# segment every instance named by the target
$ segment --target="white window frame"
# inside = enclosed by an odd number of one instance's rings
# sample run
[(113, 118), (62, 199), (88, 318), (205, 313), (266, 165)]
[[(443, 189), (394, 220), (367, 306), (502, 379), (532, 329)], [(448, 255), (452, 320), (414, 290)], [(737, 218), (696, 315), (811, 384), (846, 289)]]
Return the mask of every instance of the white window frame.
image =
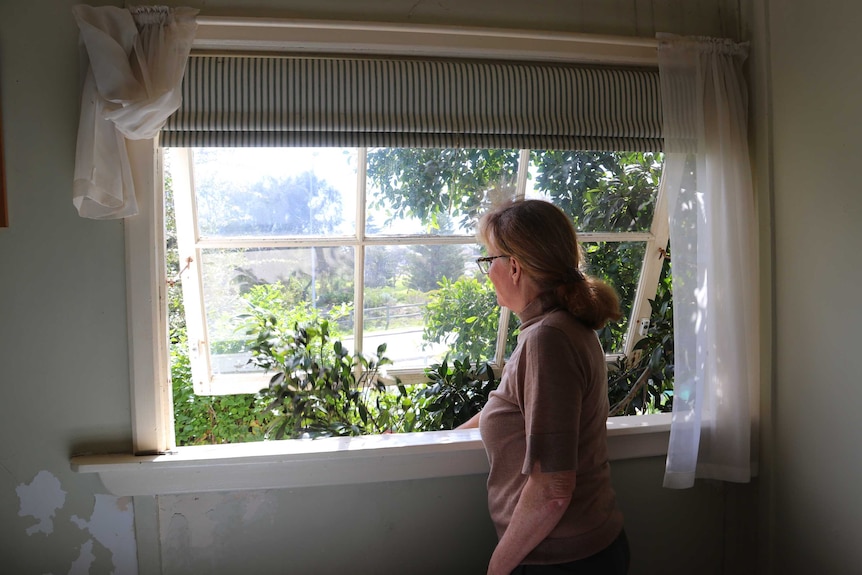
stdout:
[[(487, 462), (477, 429), (376, 436), (276, 441), (205, 447), (176, 447), (174, 443), (172, 397), (167, 355), (166, 296), (163, 195), (158, 144), (156, 139), (127, 142), (140, 214), (125, 221), (127, 296), (129, 335), (133, 454), (80, 456), (71, 459), (74, 471), (99, 473), (104, 484), (116, 495), (148, 495), (205, 491), (289, 487), (320, 483), (323, 477), (337, 477), (340, 484), (487, 473)], [(640, 65), (657, 66), (657, 42), (653, 39), (513, 30), (344, 22), (199, 17), (193, 50), (231, 52), (292, 51), (389, 54)], [(671, 414), (609, 418), (608, 425), (610, 459), (666, 455)], [(652, 230), (655, 244), (662, 241), (660, 230)], [(328, 473), (334, 468), (344, 469), (346, 473)]]
[[(207, 324), (203, 280), (203, 250), (207, 248), (233, 248), (254, 247), (295, 248), (325, 246), (348, 246), (356, 249), (354, 284), (354, 325), (353, 338), (356, 352), (363, 352), (364, 296), (364, 281), (363, 264), (366, 248), (372, 246), (415, 245), (455, 245), (468, 246), (476, 243), (475, 235), (392, 235), (366, 236), (364, 232), (365, 225), (367, 148), (357, 148), (357, 182), (354, 191), (356, 195), (355, 232), (350, 235), (338, 235), (331, 238), (201, 238), (197, 228), (196, 205), (192, 156), (189, 148), (174, 148), (176, 162), (171, 171), (176, 211), (177, 244), (182, 271), (182, 283), (193, 385), (196, 394), (205, 395), (253, 394), (266, 386), (272, 374), (259, 373), (213, 374)], [(424, 369), (413, 368), (397, 370), (389, 369), (387, 374), (398, 377), (406, 384), (423, 381)]]
[[(356, 302), (353, 338), (357, 352), (362, 352), (364, 283), (362, 264), (365, 247), (376, 245), (438, 244), (473, 245), (477, 239), (471, 235), (425, 236), (421, 235), (369, 237), (363, 233), (365, 216), (361, 208), (366, 205), (365, 174), (368, 148), (359, 148), (357, 152), (358, 174), (355, 190), (357, 211), (355, 232), (350, 236), (339, 236), (333, 239), (277, 238), (202, 238), (198, 230), (194, 170), (191, 149), (175, 147), (171, 174), (173, 183), (177, 245), (179, 254), (193, 388), (197, 395), (253, 394), (266, 386), (272, 374), (258, 373), (215, 374), (212, 369), (211, 342), (209, 341), (203, 282), (203, 253), (205, 248), (280, 247), (303, 247), (323, 245), (346, 245), (357, 249), (354, 298)], [(645, 334), (644, 320), (648, 324), (651, 314), (649, 300), (655, 296), (663, 263), (660, 248), (666, 248), (668, 241), (668, 221), (662, 188), (658, 191), (649, 232), (584, 232), (578, 234), (581, 243), (602, 242), (644, 242), (645, 250), (622, 355), (630, 357), (638, 340)], [(502, 307), (496, 348), (491, 366), (499, 372), (503, 367), (510, 311)], [(531, 150), (520, 150), (515, 198), (525, 198)], [(424, 368), (390, 369), (389, 373), (407, 384), (424, 381)], [(610, 360), (618, 358), (618, 354), (607, 354)]]

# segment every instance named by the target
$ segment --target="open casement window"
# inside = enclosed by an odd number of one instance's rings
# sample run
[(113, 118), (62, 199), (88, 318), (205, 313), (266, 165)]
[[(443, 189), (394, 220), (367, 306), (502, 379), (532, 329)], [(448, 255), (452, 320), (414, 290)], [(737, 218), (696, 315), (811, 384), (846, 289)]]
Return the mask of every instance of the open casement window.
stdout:
[(394, 364), (389, 371), (407, 383), (421, 380), (424, 368), (451, 353), (502, 365), (514, 344), (515, 318), (497, 306), (492, 287), (473, 262), (482, 252), (474, 237), (477, 219), (489, 205), (517, 197), (540, 197), (559, 205), (575, 222), (585, 251), (588, 272), (606, 278), (619, 292), (627, 318), (599, 333), (608, 354), (629, 354), (645, 327), (667, 244), (667, 216), (659, 187), (661, 170), (657, 72), (644, 69), (421, 59), (192, 56), (184, 83), (184, 105), (168, 122), (161, 137), (167, 181), (173, 194), (184, 304), (194, 387), (198, 394), (253, 393), (265, 386), (270, 376), (250, 367), (245, 326), (254, 310), (276, 314), (282, 324), (325, 318), (351, 352), (373, 351), (383, 342)]
[[(133, 455), (120, 459), (112, 456), (74, 461), (78, 471), (98, 471), (114, 493), (127, 495), (196, 492), (209, 489), (265, 488), (319, 485), (328, 478), (344, 483), (435, 477), (487, 472), (487, 460), (478, 437), (470, 431), (418, 434), (414, 437), (335, 438), (309, 459), (306, 442), (263, 442), (241, 445), (177, 447), (175, 441), (166, 325), (169, 278), (165, 269), (165, 206), (161, 148), (207, 147), (190, 141), (167, 141), (165, 131), (157, 139), (127, 142), (140, 213), (124, 220), (132, 416)], [(192, 54), (314, 53), (469, 58), (478, 62), (499, 61), (576, 63), (630, 67), (653, 73), (657, 68), (657, 41), (647, 38), (594, 36), (590, 35), (353, 22), (324, 22), (238, 18), (198, 17), (198, 29), (193, 45)], [(609, 448), (612, 459), (666, 454), (670, 419), (663, 414), (609, 419)], [(513, 142), (507, 145), (478, 147), (517, 149), (596, 149), (593, 145), (528, 143), (522, 146)], [(644, 151), (661, 149), (657, 122), (647, 122), (651, 143), (633, 148)], [(407, 142), (340, 142), (337, 147), (407, 146)], [(406, 442), (413, 446), (403, 457), (393, 455), (388, 447)], [(631, 149), (627, 144), (615, 144), (604, 149)], [(655, 233), (652, 248), (663, 245)], [(222, 465), (228, 456), (235, 456), (230, 466)], [(635, 101), (653, 101), (642, 94)], [(359, 449), (369, 457), (354, 457)], [(337, 459), (339, 472), (331, 472)], [(214, 463), (219, 465), (218, 473), (212, 473)], [(285, 457), (285, 449), (297, 455)]]

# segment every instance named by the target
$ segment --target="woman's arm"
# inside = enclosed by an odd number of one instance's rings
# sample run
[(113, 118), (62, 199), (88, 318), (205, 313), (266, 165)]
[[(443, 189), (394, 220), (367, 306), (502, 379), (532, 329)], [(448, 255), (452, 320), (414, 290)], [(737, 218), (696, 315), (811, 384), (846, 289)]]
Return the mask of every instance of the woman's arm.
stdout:
[(576, 473), (572, 471), (542, 473), (537, 462), (525, 485), (514, 511), (510, 524), (494, 551), (487, 571), (488, 575), (509, 575), (521, 562), (552, 530), (558, 523), (569, 505), (576, 482)]
[(462, 429), (477, 428), (479, 424), (480, 416), (481, 412), (477, 413), (470, 419), (457, 427), (455, 429)]

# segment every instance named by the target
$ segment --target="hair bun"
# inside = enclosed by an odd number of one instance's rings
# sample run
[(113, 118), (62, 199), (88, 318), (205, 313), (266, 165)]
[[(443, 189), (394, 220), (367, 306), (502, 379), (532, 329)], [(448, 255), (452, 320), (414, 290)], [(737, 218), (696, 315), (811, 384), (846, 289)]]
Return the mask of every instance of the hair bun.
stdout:
[(586, 279), (584, 274), (579, 268), (575, 267), (570, 267), (565, 270), (564, 275), (564, 283), (574, 283), (579, 281), (583, 281)]

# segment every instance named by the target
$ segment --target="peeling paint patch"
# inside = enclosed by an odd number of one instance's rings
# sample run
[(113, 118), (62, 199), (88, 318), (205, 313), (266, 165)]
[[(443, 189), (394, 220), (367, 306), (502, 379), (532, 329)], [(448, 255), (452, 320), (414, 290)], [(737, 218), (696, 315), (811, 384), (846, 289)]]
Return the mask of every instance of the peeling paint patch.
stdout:
[(232, 493), (208, 493), (165, 496), (159, 498), (160, 512), (160, 524), (163, 529), (160, 540), (166, 564), (187, 566), (186, 572), (192, 572), (189, 561), (212, 561), (225, 546), (235, 544), (237, 529), (241, 534), (254, 524), (272, 525), (278, 511), (277, 501), (273, 492), (252, 490)]
[(136, 575), (137, 568), (136, 542), (134, 532), (134, 517), (130, 497), (118, 497), (102, 494), (96, 494), (93, 513), (88, 521), (73, 515), (70, 520), (80, 528), (88, 531), (95, 539), (112, 553), (114, 573), (118, 573)]
[(73, 562), (67, 575), (89, 575), (91, 567), (96, 558), (93, 552), (93, 540), (89, 540), (81, 546), (79, 557)]
[(166, 524), (166, 532), (175, 535), (166, 541), (163, 541), (163, 545), (171, 546), (171, 540), (182, 532), (185, 544), (194, 548), (205, 549), (215, 545), (215, 535), (218, 527), (211, 512), (224, 502), (224, 495), (219, 493), (206, 493), (193, 495), (179, 495), (174, 501), (172, 511)]
[(53, 531), (53, 519), (57, 510), (64, 507), (66, 492), (62, 490), (60, 481), (51, 473), (43, 470), (38, 473), (30, 484), (22, 484), (15, 488), (20, 502), (19, 516), (30, 516), (36, 518), (38, 523), (29, 527), (25, 532), (29, 535), (40, 532), (50, 535)]

